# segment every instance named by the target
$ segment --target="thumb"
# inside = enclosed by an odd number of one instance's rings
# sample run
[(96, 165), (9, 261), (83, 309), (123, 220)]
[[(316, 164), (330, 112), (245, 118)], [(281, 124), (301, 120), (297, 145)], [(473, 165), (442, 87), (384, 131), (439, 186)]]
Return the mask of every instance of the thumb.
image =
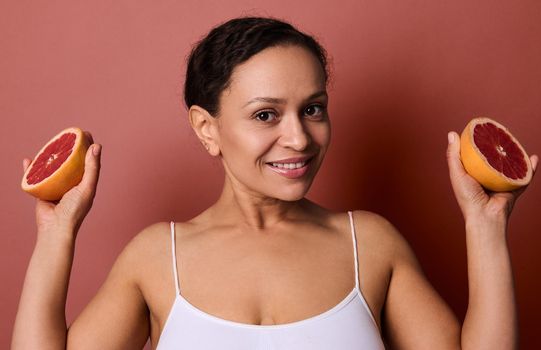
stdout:
[(537, 165), (539, 161), (539, 157), (538, 156), (534, 154), (535, 155), (530, 156), (531, 166), (532, 164), (532, 169), (535, 174), (537, 166)]
[(478, 183), (472, 178), (469, 175), (466, 171), (461, 160), (460, 153), (460, 137), (456, 132), (452, 131), (448, 133), (449, 141), (447, 151), (447, 159), (449, 171), (449, 175), (452, 187), (459, 204), (463, 202), (466, 199), (474, 197), (477, 194), (483, 192)]
[(456, 132), (452, 131), (448, 133), (448, 137), (447, 160), (450, 174), (451, 178), (451, 181), (461, 178), (467, 174), (461, 161), (460, 156), (460, 137)]
[(102, 146), (98, 144), (92, 144), (88, 149), (86, 154), (85, 161), (85, 168), (84, 172), (83, 177), (79, 185), (84, 193), (89, 193), (92, 198), (95, 194), (96, 189), (99, 178), (99, 176), (101, 165), (101, 150)]
[(26, 170), (30, 164), (31, 162), (31, 160), (27, 158), (24, 158), (23, 161), (22, 166), (23, 164), (23, 172), (26, 172)]

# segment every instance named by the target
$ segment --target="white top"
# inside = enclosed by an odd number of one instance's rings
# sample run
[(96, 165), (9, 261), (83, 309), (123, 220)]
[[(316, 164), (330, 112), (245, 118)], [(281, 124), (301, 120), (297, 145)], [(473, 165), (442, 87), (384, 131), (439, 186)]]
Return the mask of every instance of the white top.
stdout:
[(355, 286), (347, 296), (332, 308), (318, 315), (302, 320), (290, 323), (274, 325), (257, 325), (235, 322), (211, 315), (199, 309), (186, 300), (180, 292), (176, 260), (174, 222), (171, 222), (172, 258), (176, 292), (176, 297), (159, 340), (157, 350), (190, 349), (255, 350), (287, 349), (302, 350), (306, 349), (313, 350), (385, 349), (375, 320), (359, 288), (359, 277), (357, 255), (357, 246), (352, 214), (350, 210), (349, 213), (355, 261)]

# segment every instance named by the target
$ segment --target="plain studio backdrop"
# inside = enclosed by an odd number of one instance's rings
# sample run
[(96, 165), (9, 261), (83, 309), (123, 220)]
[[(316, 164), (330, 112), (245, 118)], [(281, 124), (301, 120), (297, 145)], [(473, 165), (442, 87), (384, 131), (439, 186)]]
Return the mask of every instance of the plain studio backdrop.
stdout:
[[(35, 241), (34, 199), (20, 190), (23, 157), (32, 158), (45, 142), (65, 127), (78, 126), (93, 133), (95, 141), (103, 145), (101, 176), (95, 203), (79, 232), (66, 313), (70, 324), (97, 291), (124, 245), (145, 226), (158, 221), (187, 220), (211, 204), (218, 196), (224, 178), (221, 165), (207, 155), (190, 128), (182, 98), (186, 57), (192, 45), (215, 25), (242, 14), (278, 17), (317, 37), (332, 57), (332, 81), (329, 87), (333, 142), (308, 197), (334, 210), (362, 209), (377, 212), (390, 220), (412, 245), (430, 281), (462, 320), (467, 306), (467, 281), (464, 222), (451, 189), (446, 161), (447, 131), (461, 131), (472, 117), (490, 116), (508, 127), (530, 154), (541, 154), (541, 63), (541, 1), (356, 1), (208, 1), (204, 0), (152, 1), (3, 1), (0, 5), (0, 148), (1, 152), (0, 269), (2, 287), (0, 301), (0, 348), (8, 348), (22, 284)], [(541, 307), (539, 295), (541, 180), (539, 174), (518, 202), (510, 219), (509, 242), (515, 274), (522, 349), (541, 348), (539, 335)]]

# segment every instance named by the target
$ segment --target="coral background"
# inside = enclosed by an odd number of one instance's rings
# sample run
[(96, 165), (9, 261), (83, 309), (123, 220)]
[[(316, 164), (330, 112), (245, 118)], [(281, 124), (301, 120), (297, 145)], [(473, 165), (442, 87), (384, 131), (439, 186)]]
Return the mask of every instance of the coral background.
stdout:
[[(358, 1), (223, 1), (194, 0), (172, 1), (54, 1), (47, 2), (5, 1), (0, 4), (0, 118), (0, 151), (4, 169), (0, 174), (0, 240), (0, 268), (2, 287), (0, 294), (0, 348), (8, 348), (22, 283), (35, 240), (34, 200), (19, 189), (23, 157), (33, 157), (47, 140), (65, 127), (75, 125), (92, 132), (96, 141), (103, 145), (102, 169), (96, 202), (79, 233), (67, 305), (68, 322), (73, 320), (96, 292), (122, 248), (142, 228), (157, 221), (186, 220), (210, 205), (219, 193), (223, 178), (222, 166), (208, 157), (190, 129), (181, 99), (186, 57), (192, 45), (214, 25), (239, 15), (270, 15), (287, 20), (320, 39), (333, 58), (333, 80), (330, 89), (330, 110), (333, 126), (333, 141), (326, 160), (308, 197), (334, 210), (362, 209), (374, 211), (388, 218), (410, 242), (431, 282), (462, 320), (467, 306), (467, 275), (463, 219), (450, 187), (445, 155), (448, 130), (462, 131), (468, 120), (476, 116), (490, 116), (507, 126), (531, 154), (541, 154), (541, 97), (541, 1)], [(509, 243), (515, 272), (521, 334), (521, 349), (540, 348), (541, 281), (539, 277), (541, 237), (539, 233), (541, 201), (541, 179), (537, 177), (515, 206), (509, 229)]]

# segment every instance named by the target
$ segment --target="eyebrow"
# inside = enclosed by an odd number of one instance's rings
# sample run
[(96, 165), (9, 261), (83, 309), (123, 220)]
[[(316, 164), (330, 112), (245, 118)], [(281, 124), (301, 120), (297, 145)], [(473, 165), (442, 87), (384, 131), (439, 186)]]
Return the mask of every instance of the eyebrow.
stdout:
[[(277, 104), (285, 104), (286, 100), (281, 98), (265, 97), (255, 97), (246, 103), (243, 107), (243, 108), (250, 104), (254, 103), (255, 102), (265, 102)], [(315, 93), (311, 95), (306, 99), (308, 100), (313, 99), (322, 96), (326, 96), (327, 98), (327, 92), (324, 90)]]

